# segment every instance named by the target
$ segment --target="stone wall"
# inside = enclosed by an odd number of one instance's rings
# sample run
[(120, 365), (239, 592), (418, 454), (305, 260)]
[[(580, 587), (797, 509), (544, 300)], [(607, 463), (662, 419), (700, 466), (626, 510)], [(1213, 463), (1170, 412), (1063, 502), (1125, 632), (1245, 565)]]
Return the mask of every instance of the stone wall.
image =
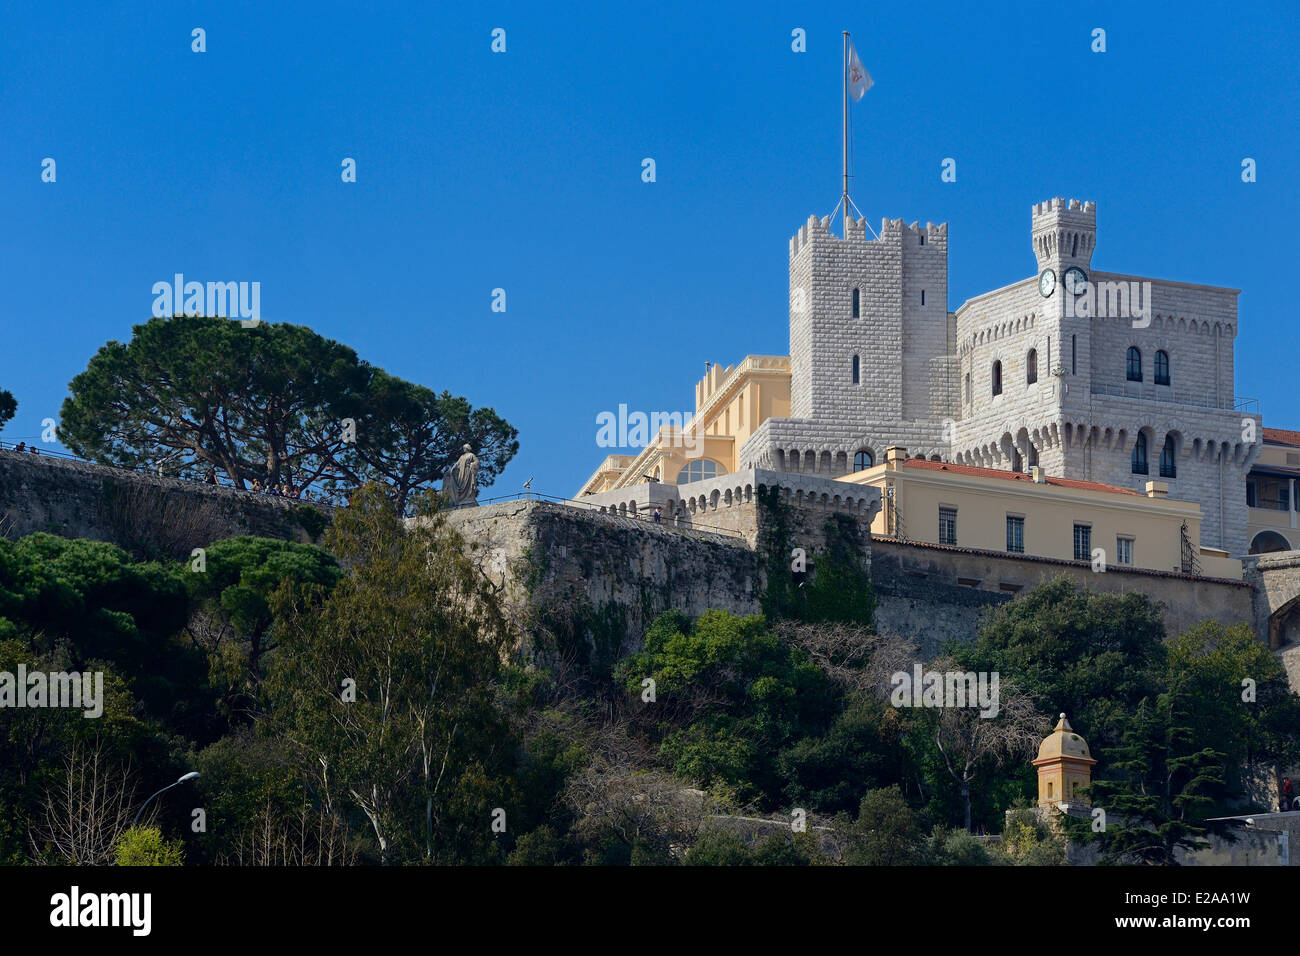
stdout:
[(982, 611), (1007, 601), (1045, 581), (1061, 575), (1091, 590), (1110, 593), (1140, 592), (1163, 604), (1165, 628), (1170, 636), (1180, 634), (1207, 618), (1227, 625), (1253, 622), (1253, 590), (1249, 584), (1222, 579), (1196, 578), (1171, 572), (1111, 568), (1103, 573), (1094, 573), (1088, 563), (1022, 556), (1012, 557), (1004, 553), (876, 538), (873, 542), (873, 581), (878, 597), (877, 630), (912, 637), (922, 635), (922, 652), (930, 657), (946, 639), (973, 641)]
[(662, 611), (675, 609), (693, 617), (713, 608), (745, 615), (759, 612), (761, 587), (758, 554), (739, 537), (728, 537), (543, 501), (518, 501), (457, 510), (448, 519), (465, 539), (474, 560), (497, 589), (515, 618), (522, 652), (547, 658), (574, 652), (587, 663), (607, 665), (623, 655), (639, 649), (647, 627)]
[(879, 488), (847, 484), (824, 477), (782, 473), (752, 468), (679, 486), (668, 482), (646, 482), (619, 489), (584, 496), (570, 505), (625, 516), (649, 519), (658, 508), (663, 526), (700, 530), (741, 538), (751, 547), (757, 546), (761, 512), (754, 499), (764, 488), (780, 486), (783, 500), (797, 517), (793, 524), (791, 545), (816, 550), (823, 548), (825, 521), (833, 514), (845, 515), (858, 525), (865, 540), (870, 538), (870, 521), (882, 506)]
[[(614, 498), (589, 508), (532, 501), (465, 509), (452, 516), (490, 579), (520, 608), (540, 607), (561, 625), (572, 625), (590, 651), (614, 651), (601, 643), (617, 631), (623, 652), (638, 646), (651, 619), (671, 607), (693, 616), (713, 607), (744, 614), (759, 612), (764, 585), (760, 557), (754, 548), (765, 517), (752, 489), (780, 481), (792, 545), (806, 547), (813, 559), (825, 544), (826, 521), (849, 518), (864, 532), (863, 565), (870, 570), (878, 602), (877, 629), (917, 640), (928, 658), (948, 639), (973, 640), (981, 613), (1060, 573), (1091, 589), (1119, 593), (1138, 590), (1165, 604), (1166, 630), (1177, 635), (1207, 617), (1225, 623), (1254, 622), (1262, 640), (1269, 636), (1269, 616), (1300, 607), (1300, 555), (1267, 555), (1247, 563), (1247, 582), (1190, 577), (1173, 573), (1130, 569), (1094, 573), (1083, 563), (871, 538), (865, 533), (879, 498), (836, 499), (828, 493), (843, 487), (826, 479), (755, 472), (737, 490), (728, 476), (692, 486), (642, 485), (621, 493), (645, 498), (634, 518), (620, 512)], [(72, 461), (0, 450), (0, 532), (11, 539), (37, 531), (112, 542), (143, 556), (183, 558), (194, 548), (240, 533), (308, 540), (293, 512), (298, 502)], [(648, 521), (651, 496), (675, 501), (672, 513), (683, 520)], [(1300, 683), (1295, 653), (1284, 657), (1295, 683)]]
[[(1258, 636), (1276, 651), (1300, 640), (1300, 551), (1289, 551), (1248, 557), (1243, 562), (1243, 578), (1254, 587), (1254, 620)], [(1300, 668), (1292, 676), (1292, 685), (1300, 688)], [(1295, 653), (1284, 659), (1291, 661), (1290, 667), (1297, 667)]]
[[(84, 538), (114, 543), (141, 557), (181, 559), (213, 541), (244, 534), (300, 540), (311, 540), (292, 512), (301, 502), (170, 478), (163, 478), (77, 461), (0, 449), (0, 533), (11, 540), (40, 530), (71, 538)], [(328, 515), (329, 507), (312, 505)]]
[[(572, 626), (590, 651), (625, 653), (638, 648), (649, 623), (662, 611), (673, 608), (692, 616), (714, 607), (740, 614), (759, 613), (765, 584), (760, 557), (747, 540), (620, 515), (543, 502), (517, 502), (464, 510), (452, 516), (485, 572), (516, 608), (538, 608)], [(1252, 620), (1252, 587), (1240, 582), (1134, 569), (1093, 573), (1087, 563), (1009, 556), (1002, 553), (875, 539), (862, 559), (870, 569), (877, 602), (876, 628), (883, 633), (897, 633), (919, 644), (923, 657), (934, 657), (946, 640), (973, 641), (982, 614), (1061, 574), (1092, 590), (1110, 593), (1141, 592), (1162, 603), (1167, 633), (1178, 635), (1207, 618), (1229, 625)], [(792, 537), (807, 544), (812, 558), (819, 549), (828, 512), (814, 506), (787, 504)], [(750, 533), (766, 520), (759, 506), (748, 502), (718, 512)], [(602, 628), (617, 625), (626, 633), (618, 648), (603, 648)]]
[[(1179, 866), (1300, 866), (1300, 859), (1290, 852), (1300, 822), (1285, 819), (1289, 817), (1300, 818), (1300, 813), (1275, 813), (1233, 817), (1215, 818), (1224, 822), (1226, 834), (1207, 833), (1204, 839), (1208, 845), (1192, 852), (1180, 847), (1174, 850), (1174, 857)], [(1066, 859), (1070, 866), (1096, 866), (1103, 856), (1097, 844), (1082, 844), (1066, 841)], [(1037, 807), (1034, 811), (1039, 819), (1055, 827), (1060, 813), (1054, 808)], [(1083, 819), (1090, 819), (1090, 811), (1085, 805), (1071, 808), (1071, 815)], [(1107, 821), (1108, 827), (1125, 826), (1124, 818), (1110, 815)], [(1014, 811), (1007, 811), (1008, 820)]]

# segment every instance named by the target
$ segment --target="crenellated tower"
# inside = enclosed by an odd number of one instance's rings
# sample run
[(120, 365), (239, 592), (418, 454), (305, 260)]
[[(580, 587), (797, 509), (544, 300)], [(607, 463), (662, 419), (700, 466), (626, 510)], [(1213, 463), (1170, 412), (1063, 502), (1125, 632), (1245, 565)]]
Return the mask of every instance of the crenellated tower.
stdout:
[(936, 420), (945, 416), (950, 389), (950, 323), (947, 308), (947, 224), (905, 225), (902, 220), (883, 220), (879, 238), (868, 238), (865, 220), (849, 217), (844, 238), (831, 234), (829, 218), (811, 217), (789, 244), (790, 307), (791, 417), (867, 423)]
[(1032, 211), (1032, 242), (1040, 273), (1044, 268), (1055, 268), (1059, 280), (1063, 272), (1071, 266), (1077, 266), (1085, 271), (1089, 270), (1096, 241), (1096, 207), (1095, 202), (1056, 198), (1034, 205)]

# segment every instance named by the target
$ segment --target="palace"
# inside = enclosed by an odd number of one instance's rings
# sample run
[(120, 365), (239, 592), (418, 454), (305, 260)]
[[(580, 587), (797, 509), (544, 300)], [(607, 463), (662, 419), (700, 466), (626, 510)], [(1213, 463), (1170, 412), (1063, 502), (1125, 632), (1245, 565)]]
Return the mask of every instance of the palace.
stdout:
[[(1253, 402), (1234, 395), (1234, 348), (1239, 290), (1091, 270), (1097, 238), (1096, 204), (1058, 198), (1032, 206), (1029, 236), (1037, 270), (1018, 282), (977, 296), (948, 312), (948, 226), (884, 220), (879, 236), (869, 239), (865, 220), (847, 217), (844, 237), (833, 235), (829, 218), (811, 217), (789, 242), (789, 356), (747, 356), (735, 366), (712, 365), (696, 387), (695, 413), (684, 429), (703, 437), (689, 450), (675, 431), (657, 434), (638, 454), (608, 456), (578, 493), (594, 504), (646, 480), (685, 485), (751, 469), (877, 485), (884, 501), (872, 531), (912, 540), (1086, 560), (1096, 544), (1112, 564), (1238, 577), (1245, 554), (1300, 548), (1295, 482), (1300, 478), (1300, 432), (1264, 428)], [(903, 512), (901, 479), (929, 489)], [(887, 451), (896, 462), (931, 463), (930, 468), (886, 467)]]

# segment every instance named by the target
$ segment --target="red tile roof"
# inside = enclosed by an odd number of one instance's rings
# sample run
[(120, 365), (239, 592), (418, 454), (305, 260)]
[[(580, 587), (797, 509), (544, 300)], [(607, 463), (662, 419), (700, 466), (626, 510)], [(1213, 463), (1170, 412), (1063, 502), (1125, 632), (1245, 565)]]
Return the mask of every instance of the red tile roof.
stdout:
[[(1012, 471), (987, 468), (950, 463), (929, 461), (919, 458), (907, 458), (903, 463), (906, 467), (948, 472), (956, 474), (1034, 483), (1030, 475)], [(1104, 483), (1045, 476), (1045, 483), (1052, 486), (1130, 495), (1140, 495), (1140, 492)]]
[(1295, 446), (1300, 446), (1300, 431), (1271, 428), (1265, 427), (1262, 430), (1264, 441)]

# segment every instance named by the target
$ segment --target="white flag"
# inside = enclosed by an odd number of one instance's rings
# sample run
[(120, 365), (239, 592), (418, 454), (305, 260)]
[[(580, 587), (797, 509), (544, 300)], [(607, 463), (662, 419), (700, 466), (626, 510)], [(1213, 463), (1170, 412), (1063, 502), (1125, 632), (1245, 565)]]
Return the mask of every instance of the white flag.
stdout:
[(860, 100), (867, 90), (873, 86), (872, 79), (861, 63), (855, 49), (850, 40), (849, 49), (848, 74), (850, 94), (855, 101)]

